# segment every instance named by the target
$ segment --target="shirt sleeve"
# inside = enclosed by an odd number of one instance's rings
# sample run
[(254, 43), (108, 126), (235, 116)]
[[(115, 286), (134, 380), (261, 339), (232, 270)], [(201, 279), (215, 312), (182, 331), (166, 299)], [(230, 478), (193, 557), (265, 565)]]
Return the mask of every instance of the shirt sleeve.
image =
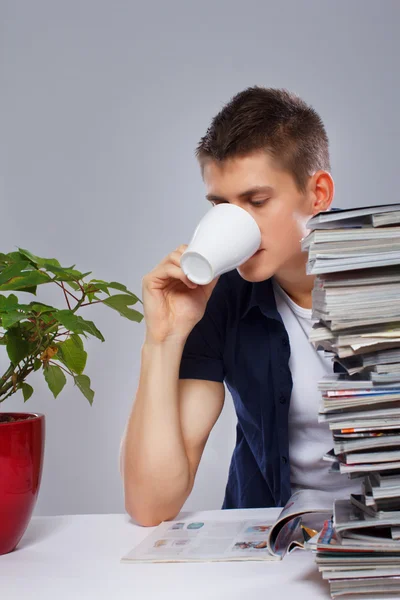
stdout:
[(209, 300), (203, 317), (192, 330), (187, 339), (182, 356), (179, 375), (180, 379), (197, 379), (223, 382), (225, 375), (223, 356), (225, 341), (228, 312), (228, 290), (224, 276), (221, 276)]

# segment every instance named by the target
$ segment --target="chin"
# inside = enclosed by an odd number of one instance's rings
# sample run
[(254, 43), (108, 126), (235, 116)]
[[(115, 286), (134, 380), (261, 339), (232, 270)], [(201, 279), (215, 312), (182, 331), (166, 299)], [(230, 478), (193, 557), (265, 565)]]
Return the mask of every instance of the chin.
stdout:
[(274, 275), (274, 271), (270, 268), (268, 268), (261, 266), (252, 266), (244, 264), (237, 269), (241, 277), (245, 280), (252, 283), (260, 282), (270, 278)]

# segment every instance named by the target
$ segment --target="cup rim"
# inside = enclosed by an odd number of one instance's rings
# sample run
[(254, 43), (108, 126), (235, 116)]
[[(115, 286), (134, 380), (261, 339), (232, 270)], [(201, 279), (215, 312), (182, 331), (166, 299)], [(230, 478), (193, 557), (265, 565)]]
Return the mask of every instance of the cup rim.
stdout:
[[(214, 278), (214, 273), (211, 264), (207, 258), (196, 251), (189, 250), (182, 254), (181, 259), (181, 267), (184, 273), (189, 280), (198, 285), (206, 285), (212, 282)], [(185, 264), (186, 260), (191, 257), (199, 258), (206, 263), (209, 269), (211, 279), (205, 281), (195, 277), (194, 279), (192, 275), (190, 277), (185, 270)]]

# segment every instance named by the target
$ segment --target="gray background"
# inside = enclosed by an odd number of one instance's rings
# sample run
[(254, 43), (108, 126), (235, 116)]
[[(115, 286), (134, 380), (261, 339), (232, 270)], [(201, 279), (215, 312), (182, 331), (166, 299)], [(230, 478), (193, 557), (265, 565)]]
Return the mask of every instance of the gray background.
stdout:
[[(121, 281), (140, 294), (141, 277), (178, 244), (187, 242), (197, 222), (207, 209), (202, 183), (193, 150), (215, 113), (238, 91), (253, 84), (290, 88), (316, 107), (326, 124), (331, 143), (333, 173), (336, 183), (336, 207), (399, 201), (398, 186), (400, 11), (399, 0), (286, 1), (218, 0), (189, 1), (51, 0), (0, 2), (1, 165), (0, 170), (1, 252), (9, 252), (20, 246), (42, 256), (58, 258), (62, 264), (92, 271), (97, 278)], [(35, 514), (123, 512), (122, 490), (118, 469), (119, 443), (136, 389), (144, 327), (128, 321), (101, 305), (82, 309), (81, 315), (94, 320), (106, 338), (105, 345), (95, 339), (85, 344), (89, 354), (87, 369), (96, 393), (93, 408), (70, 382), (55, 401), (39, 373), (29, 378), (36, 391), (25, 407), (20, 397), (14, 396), (2, 405), (2, 410), (31, 410), (47, 414), (47, 442), (42, 487)], [(220, 508), (234, 439), (235, 418), (229, 397), (205, 452), (194, 491), (186, 506), (191, 509)], [(64, 307), (63, 294), (51, 289), (39, 291), (38, 298)], [(0, 352), (0, 366), (3, 373), (7, 364), (4, 349)]]

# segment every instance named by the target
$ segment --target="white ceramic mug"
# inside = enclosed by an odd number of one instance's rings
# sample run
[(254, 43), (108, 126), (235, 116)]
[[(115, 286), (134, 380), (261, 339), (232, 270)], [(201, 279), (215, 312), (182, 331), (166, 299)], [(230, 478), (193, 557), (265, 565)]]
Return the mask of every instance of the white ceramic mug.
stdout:
[(200, 221), (186, 250), (181, 257), (181, 267), (186, 276), (194, 283), (201, 285), (205, 285), (211, 282), (214, 278), (239, 266), (248, 260), (259, 248), (261, 241), (261, 232), (254, 218), (245, 210), (233, 204), (224, 203), (212, 207)]

